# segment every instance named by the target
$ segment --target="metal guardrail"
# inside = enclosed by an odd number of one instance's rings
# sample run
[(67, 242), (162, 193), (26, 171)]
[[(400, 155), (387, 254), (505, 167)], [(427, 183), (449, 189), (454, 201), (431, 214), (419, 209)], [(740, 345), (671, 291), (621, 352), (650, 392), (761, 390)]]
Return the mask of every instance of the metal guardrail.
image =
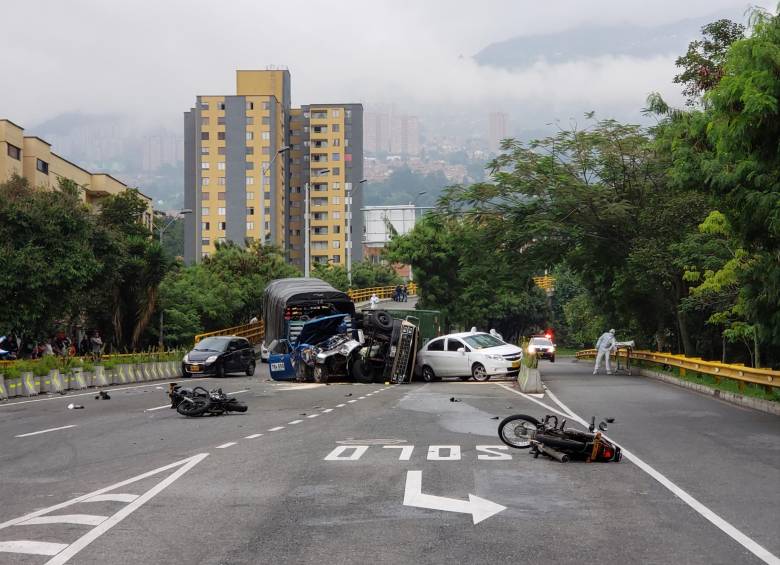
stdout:
[[(694, 358), (683, 355), (663, 353), (641, 350), (635, 350), (630, 353), (632, 359), (676, 367), (680, 370), (681, 377), (689, 370), (695, 372), (709, 375), (715, 378), (716, 382), (723, 378), (734, 380), (739, 383), (740, 389), (747, 383), (762, 385), (769, 390), (773, 387), (780, 387), (780, 371), (762, 368), (754, 368), (739, 364), (727, 364), (715, 361), (708, 361), (698, 358)], [(596, 358), (596, 349), (580, 350), (575, 354), (578, 359), (587, 358)], [(619, 350), (617, 354), (623, 357), (627, 357), (627, 351)]]
[[(353, 301), (354, 303), (368, 302), (374, 293), (381, 299), (392, 298), (395, 291), (396, 286), (386, 286), (384, 287), (376, 287), (361, 289), (349, 289), (347, 293)], [(411, 281), (407, 286), (408, 295), (412, 296), (417, 294), (417, 284)]]
[(196, 344), (206, 337), (216, 336), (233, 335), (246, 338), (253, 344), (259, 343), (264, 338), (264, 324), (262, 320), (258, 322), (252, 323), (222, 329), (214, 331), (196, 335), (194, 339)]

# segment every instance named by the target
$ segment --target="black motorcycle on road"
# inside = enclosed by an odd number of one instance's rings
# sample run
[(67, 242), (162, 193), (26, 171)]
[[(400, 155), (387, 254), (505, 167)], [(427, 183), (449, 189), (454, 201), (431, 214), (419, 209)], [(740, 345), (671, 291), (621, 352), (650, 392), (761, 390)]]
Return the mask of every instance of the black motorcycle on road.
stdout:
[(594, 417), (591, 421), (588, 432), (566, 427), (566, 419), (559, 423), (557, 416), (547, 414), (541, 422), (532, 416), (517, 414), (506, 418), (499, 424), (498, 433), (500, 439), (507, 445), (514, 448), (523, 449), (531, 448), (535, 458), (541, 454), (561, 462), (566, 462), (572, 459), (584, 460), (588, 462), (619, 462), (622, 458), (621, 448), (602, 436), (602, 432), (607, 430), (607, 423), (615, 422), (613, 417), (599, 423), (597, 432)]
[(172, 382), (169, 388), (169, 397), (171, 401), (171, 408), (175, 408), (179, 414), (189, 417), (197, 417), (205, 415), (219, 415), (229, 412), (247, 412), (247, 405), (224, 394), (221, 388), (209, 391), (202, 387), (186, 388)]

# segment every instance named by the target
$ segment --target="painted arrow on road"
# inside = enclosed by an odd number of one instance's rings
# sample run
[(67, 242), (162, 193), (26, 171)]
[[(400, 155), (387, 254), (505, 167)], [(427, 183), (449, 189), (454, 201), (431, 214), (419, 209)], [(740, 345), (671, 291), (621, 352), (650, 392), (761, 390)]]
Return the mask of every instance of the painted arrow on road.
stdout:
[(409, 470), (407, 474), (403, 505), (408, 506), (461, 513), (471, 514), (475, 525), (484, 520), (506, 509), (506, 507), (474, 495), (470, 494), (468, 501), (425, 494), (422, 493), (422, 471), (416, 470)]

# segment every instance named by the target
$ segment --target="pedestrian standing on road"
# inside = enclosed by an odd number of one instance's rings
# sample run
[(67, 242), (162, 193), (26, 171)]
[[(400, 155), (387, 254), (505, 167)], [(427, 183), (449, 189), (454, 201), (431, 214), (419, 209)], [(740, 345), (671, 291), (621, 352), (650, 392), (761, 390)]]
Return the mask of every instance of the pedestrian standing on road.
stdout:
[(258, 318), (257, 316), (253, 316), (250, 320), (249, 323), (251, 324), (255, 324), (259, 322)]
[(373, 293), (370, 298), (370, 309), (374, 310), (376, 307), (376, 305), (379, 301), (379, 299), (375, 292)]
[(616, 348), (615, 329), (610, 329), (609, 331), (602, 334), (599, 338), (596, 344), (597, 356), (593, 372), (594, 376), (598, 371), (601, 364), (601, 360), (604, 359), (606, 367), (606, 374), (611, 376), (610, 353)]
[(408, 301), (408, 289), (405, 283), (401, 288), (401, 293), (403, 303)]

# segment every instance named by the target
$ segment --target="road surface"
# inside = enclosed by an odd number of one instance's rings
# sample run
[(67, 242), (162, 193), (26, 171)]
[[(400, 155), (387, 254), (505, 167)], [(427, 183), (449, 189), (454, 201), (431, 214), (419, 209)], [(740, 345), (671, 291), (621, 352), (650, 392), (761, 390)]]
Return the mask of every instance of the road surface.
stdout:
[[(94, 393), (0, 403), (0, 564), (78, 563), (83, 564), (193, 563), (215, 564), (428, 563), (776, 563), (780, 550), (780, 419), (642, 377), (590, 376), (590, 365), (561, 358), (554, 364), (542, 362), (543, 378), (553, 394), (538, 398), (519, 394), (510, 381), (471, 383), (453, 381), (395, 386), (342, 384), (326, 386), (269, 382), (266, 365), (259, 366), (255, 376), (202, 380), (199, 384), (235, 393), (250, 406), (246, 414), (187, 420), (166, 407), (165, 384), (152, 383), (113, 388), (110, 400), (95, 400)], [(498, 420), (515, 413), (541, 415), (566, 408), (586, 419), (592, 414), (617, 418), (608, 433), (634, 456), (617, 464), (556, 463), (503, 447), (496, 434)], [(67, 410), (71, 401), (85, 405), (83, 410)]]

